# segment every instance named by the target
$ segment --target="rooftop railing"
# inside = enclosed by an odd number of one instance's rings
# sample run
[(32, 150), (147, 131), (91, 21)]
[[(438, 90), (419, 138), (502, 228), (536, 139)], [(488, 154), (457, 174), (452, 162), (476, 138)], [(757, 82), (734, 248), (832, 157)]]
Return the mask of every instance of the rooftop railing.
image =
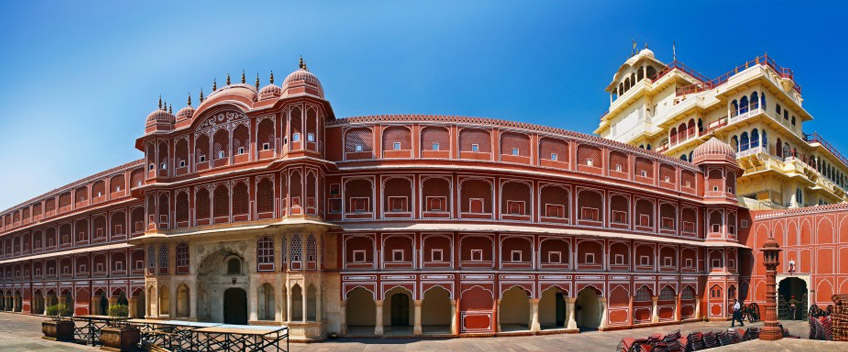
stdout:
[[(727, 82), (731, 77), (744, 70), (755, 65), (763, 65), (770, 68), (781, 77), (790, 79), (794, 81), (794, 71), (788, 68), (780, 66), (771, 58), (766, 53), (763, 57), (758, 56), (754, 58), (718, 77), (710, 80), (706, 79), (701, 79), (697, 77), (701, 82), (683, 87), (677, 89), (677, 95), (685, 95), (713, 89)], [(799, 84), (794, 83), (793, 87), (800, 95), (801, 89)], [(676, 61), (669, 65), (669, 68), (674, 69), (673, 65)]]
[(814, 132), (811, 134), (804, 133), (804, 139), (809, 143), (818, 143), (828, 150), (834, 155), (846, 166), (848, 166), (848, 160), (834, 147), (827, 141), (816, 132)]

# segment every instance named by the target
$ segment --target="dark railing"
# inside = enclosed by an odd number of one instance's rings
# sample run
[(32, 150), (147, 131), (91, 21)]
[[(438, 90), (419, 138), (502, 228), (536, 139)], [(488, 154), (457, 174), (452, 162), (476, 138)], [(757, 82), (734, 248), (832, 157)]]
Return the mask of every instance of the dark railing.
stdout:
[[(702, 82), (683, 87), (677, 89), (677, 95), (683, 95), (690, 94), (712, 89), (721, 85), (727, 82), (729, 78), (740, 72), (754, 65), (763, 65), (769, 67), (781, 77), (793, 80), (793, 89), (800, 94), (801, 90), (800, 84), (794, 83), (794, 73), (791, 69), (779, 66), (772, 57), (771, 59), (766, 53), (763, 57), (758, 56), (754, 58), (718, 77), (711, 80), (692, 75)], [(676, 62), (676, 61), (668, 66), (671, 70)], [(692, 73), (682, 70), (691, 75)]]
[(814, 132), (811, 134), (804, 133), (804, 139), (809, 143), (818, 143), (828, 150), (840, 160), (844, 164), (842, 165), (848, 166), (848, 160), (834, 147), (816, 132)]

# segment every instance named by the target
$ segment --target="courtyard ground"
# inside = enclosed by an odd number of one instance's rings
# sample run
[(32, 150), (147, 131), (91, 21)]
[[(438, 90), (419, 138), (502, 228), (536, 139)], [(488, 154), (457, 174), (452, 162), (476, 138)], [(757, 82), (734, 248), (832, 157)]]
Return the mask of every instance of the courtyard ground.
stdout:
[[(514, 337), (401, 340), (379, 339), (340, 339), (310, 344), (291, 344), (292, 352), (358, 352), (399, 351), (417, 352), (432, 351), (444, 352), (487, 351), (506, 352), (521, 351), (613, 351), (622, 337), (641, 337), (656, 333), (665, 333), (678, 328), (685, 334), (692, 331), (704, 331), (726, 329), (730, 322), (700, 322), (679, 325), (600, 332), (588, 332), (574, 334)], [(68, 343), (54, 342), (41, 339), (41, 321), (45, 318), (0, 312), (0, 351), (5, 352), (40, 351), (99, 351), (99, 348)], [(777, 342), (753, 341), (709, 350), (718, 352), (737, 351), (804, 351), (813, 352), (848, 351), (848, 343), (787, 339)], [(805, 336), (808, 332), (807, 322), (795, 321), (784, 321), (783, 324), (794, 334)], [(761, 322), (745, 326), (762, 326)]]

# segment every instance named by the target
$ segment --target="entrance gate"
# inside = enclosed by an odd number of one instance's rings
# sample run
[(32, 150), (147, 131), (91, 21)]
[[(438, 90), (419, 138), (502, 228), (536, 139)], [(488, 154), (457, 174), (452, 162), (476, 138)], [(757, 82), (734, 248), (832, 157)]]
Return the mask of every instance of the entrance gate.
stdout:
[(407, 295), (402, 293), (397, 293), (392, 296), (391, 301), (391, 325), (400, 327), (401, 326), (409, 326), (409, 299)]
[(238, 288), (229, 288), (224, 293), (224, 324), (235, 324), (246, 325), (248, 320), (247, 317), (247, 299), (245, 290)]

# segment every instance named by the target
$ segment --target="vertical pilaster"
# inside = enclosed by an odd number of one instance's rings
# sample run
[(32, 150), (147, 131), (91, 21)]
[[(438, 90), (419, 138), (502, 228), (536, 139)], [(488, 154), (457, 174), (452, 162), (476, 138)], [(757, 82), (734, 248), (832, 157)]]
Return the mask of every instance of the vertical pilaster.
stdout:
[(138, 302), (136, 297), (130, 297), (128, 300), (128, 318), (133, 319), (131, 318), (136, 318), (137, 306)]
[(414, 322), (413, 335), (422, 335), (421, 316), (421, 311), (423, 300), (414, 300)]
[(599, 330), (603, 330), (607, 328), (608, 317), (606, 299), (605, 297), (598, 297), (598, 301), (602, 315), (599, 326)]
[(458, 335), (459, 333), (458, 324), (457, 326), (458, 316), (459, 312), (458, 305), (459, 300), (452, 300), (451, 303), (451, 323), (450, 330), (452, 335)]
[(531, 316), (529, 329), (534, 332), (540, 331), (539, 314), (539, 299), (535, 298), (529, 298), (529, 302), (531, 306), (530, 314)]
[(659, 322), (658, 311), (658, 296), (652, 296), (652, 320), (651, 318), (652, 323), (657, 323)]
[(383, 335), (384, 330), (383, 327), (383, 300), (378, 300), (374, 302), (376, 307), (375, 325), (375, 329), (374, 334), (380, 336), (378, 335)]
[(340, 327), (339, 332), (340, 330), (340, 335), (346, 335), (347, 331), (346, 314), (346, 300), (340, 300), (339, 307), (340, 307), (339, 314)]
[(566, 299), (568, 319), (566, 327), (568, 329), (578, 329), (578, 327), (575, 318), (575, 305), (577, 298), (570, 297)]

